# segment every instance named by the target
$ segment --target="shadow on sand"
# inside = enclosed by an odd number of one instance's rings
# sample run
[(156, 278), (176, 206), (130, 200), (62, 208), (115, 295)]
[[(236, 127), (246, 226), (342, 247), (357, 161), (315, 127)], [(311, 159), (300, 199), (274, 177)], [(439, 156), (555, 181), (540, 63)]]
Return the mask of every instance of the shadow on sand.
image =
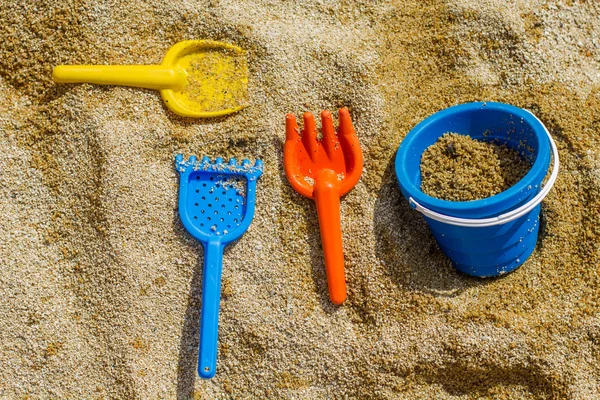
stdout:
[(400, 287), (433, 295), (437, 297), (445, 297), (456, 296), (470, 287), (487, 285), (498, 278), (481, 279), (469, 276), (455, 270), (450, 261), (440, 250), (424, 219), (414, 210), (409, 206), (408, 202), (402, 195), (397, 183), (394, 167), (394, 158), (392, 158), (386, 168), (375, 206), (374, 226), (376, 238), (376, 253), (385, 266), (393, 281)]

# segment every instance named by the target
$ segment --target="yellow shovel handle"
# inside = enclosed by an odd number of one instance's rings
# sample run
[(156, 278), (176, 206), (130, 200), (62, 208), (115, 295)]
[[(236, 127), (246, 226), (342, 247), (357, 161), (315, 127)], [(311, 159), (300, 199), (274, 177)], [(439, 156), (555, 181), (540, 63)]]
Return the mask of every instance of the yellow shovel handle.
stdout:
[(52, 76), (55, 81), (59, 83), (90, 83), (104, 85), (115, 85), (139, 87), (158, 90), (167, 89), (180, 89), (186, 84), (186, 74), (184, 70), (176, 67), (157, 65), (125, 65), (121, 66), (105, 65), (60, 65), (54, 68)]

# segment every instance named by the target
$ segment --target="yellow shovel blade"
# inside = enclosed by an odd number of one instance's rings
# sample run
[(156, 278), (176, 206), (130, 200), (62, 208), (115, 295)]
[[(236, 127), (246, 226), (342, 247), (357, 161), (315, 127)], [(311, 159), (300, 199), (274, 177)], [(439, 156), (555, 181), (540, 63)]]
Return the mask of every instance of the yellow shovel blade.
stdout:
[(176, 61), (175, 65), (186, 72), (187, 83), (179, 90), (160, 90), (167, 105), (171, 101), (176, 102), (172, 106), (173, 111), (181, 115), (192, 116), (215, 116), (222, 115), (237, 111), (248, 105), (248, 67), (244, 50), (237, 48), (219, 46), (207, 46), (201, 49), (181, 55)]
[(211, 117), (223, 115), (238, 111), (248, 105), (248, 67), (245, 51), (239, 47), (221, 42), (197, 40), (179, 42), (169, 50), (162, 62), (162, 66), (171, 66), (186, 72), (186, 84), (181, 88), (161, 90), (161, 94), (165, 102), (175, 112), (183, 116), (198, 117)]

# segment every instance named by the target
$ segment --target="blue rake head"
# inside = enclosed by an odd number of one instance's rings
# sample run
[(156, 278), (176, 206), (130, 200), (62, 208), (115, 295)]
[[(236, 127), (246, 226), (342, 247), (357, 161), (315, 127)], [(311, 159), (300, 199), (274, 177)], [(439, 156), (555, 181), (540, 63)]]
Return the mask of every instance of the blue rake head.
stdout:
[(179, 206), (179, 211), (183, 224), (190, 234), (200, 241), (208, 242), (218, 237), (222, 244), (226, 244), (237, 239), (246, 231), (252, 220), (254, 212), (256, 183), (263, 170), (263, 161), (257, 160), (254, 166), (246, 159), (239, 166), (233, 158), (226, 165), (221, 158), (216, 158), (215, 163), (211, 163), (209, 157), (203, 157), (199, 163), (195, 156), (191, 156), (188, 161), (184, 161), (181, 154), (176, 156), (176, 168), (180, 175)]
[(229, 243), (239, 238), (248, 228), (253, 218), (256, 194), (256, 182), (263, 171), (263, 163), (258, 159), (254, 166), (246, 159), (239, 166), (234, 158), (225, 164), (222, 158), (217, 158), (213, 164), (207, 156), (198, 162), (195, 156), (191, 156), (186, 162), (180, 153), (176, 158), (176, 168), (180, 175), (180, 182), (178, 208), (183, 225), (192, 236), (203, 243), (204, 255), (202, 302), (198, 372), (202, 378), (212, 378), (216, 371), (218, 322), (223, 248)]

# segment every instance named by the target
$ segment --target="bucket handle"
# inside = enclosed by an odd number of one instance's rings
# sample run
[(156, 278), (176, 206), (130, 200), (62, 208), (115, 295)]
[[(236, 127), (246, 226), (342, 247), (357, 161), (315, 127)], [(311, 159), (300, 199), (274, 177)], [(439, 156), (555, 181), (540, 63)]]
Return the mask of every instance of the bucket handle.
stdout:
[(553, 166), (551, 175), (545, 185), (535, 197), (525, 204), (513, 210), (499, 216), (491, 218), (473, 219), (453, 217), (438, 213), (423, 206), (411, 197), (409, 199), (410, 206), (419, 212), (431, 219), (447, 224), (464, 227), (487, 227), (504, 224), (517, 219), (528, 213), (542, 202), (554, 184), (558, 175), (559, 167), (559, 157), (557, 147), (548, 130), (537, 117), (527, 110), (524, 110), (531, 114), (543, 127), (548, 137), (551, 146), (553, 157)]

